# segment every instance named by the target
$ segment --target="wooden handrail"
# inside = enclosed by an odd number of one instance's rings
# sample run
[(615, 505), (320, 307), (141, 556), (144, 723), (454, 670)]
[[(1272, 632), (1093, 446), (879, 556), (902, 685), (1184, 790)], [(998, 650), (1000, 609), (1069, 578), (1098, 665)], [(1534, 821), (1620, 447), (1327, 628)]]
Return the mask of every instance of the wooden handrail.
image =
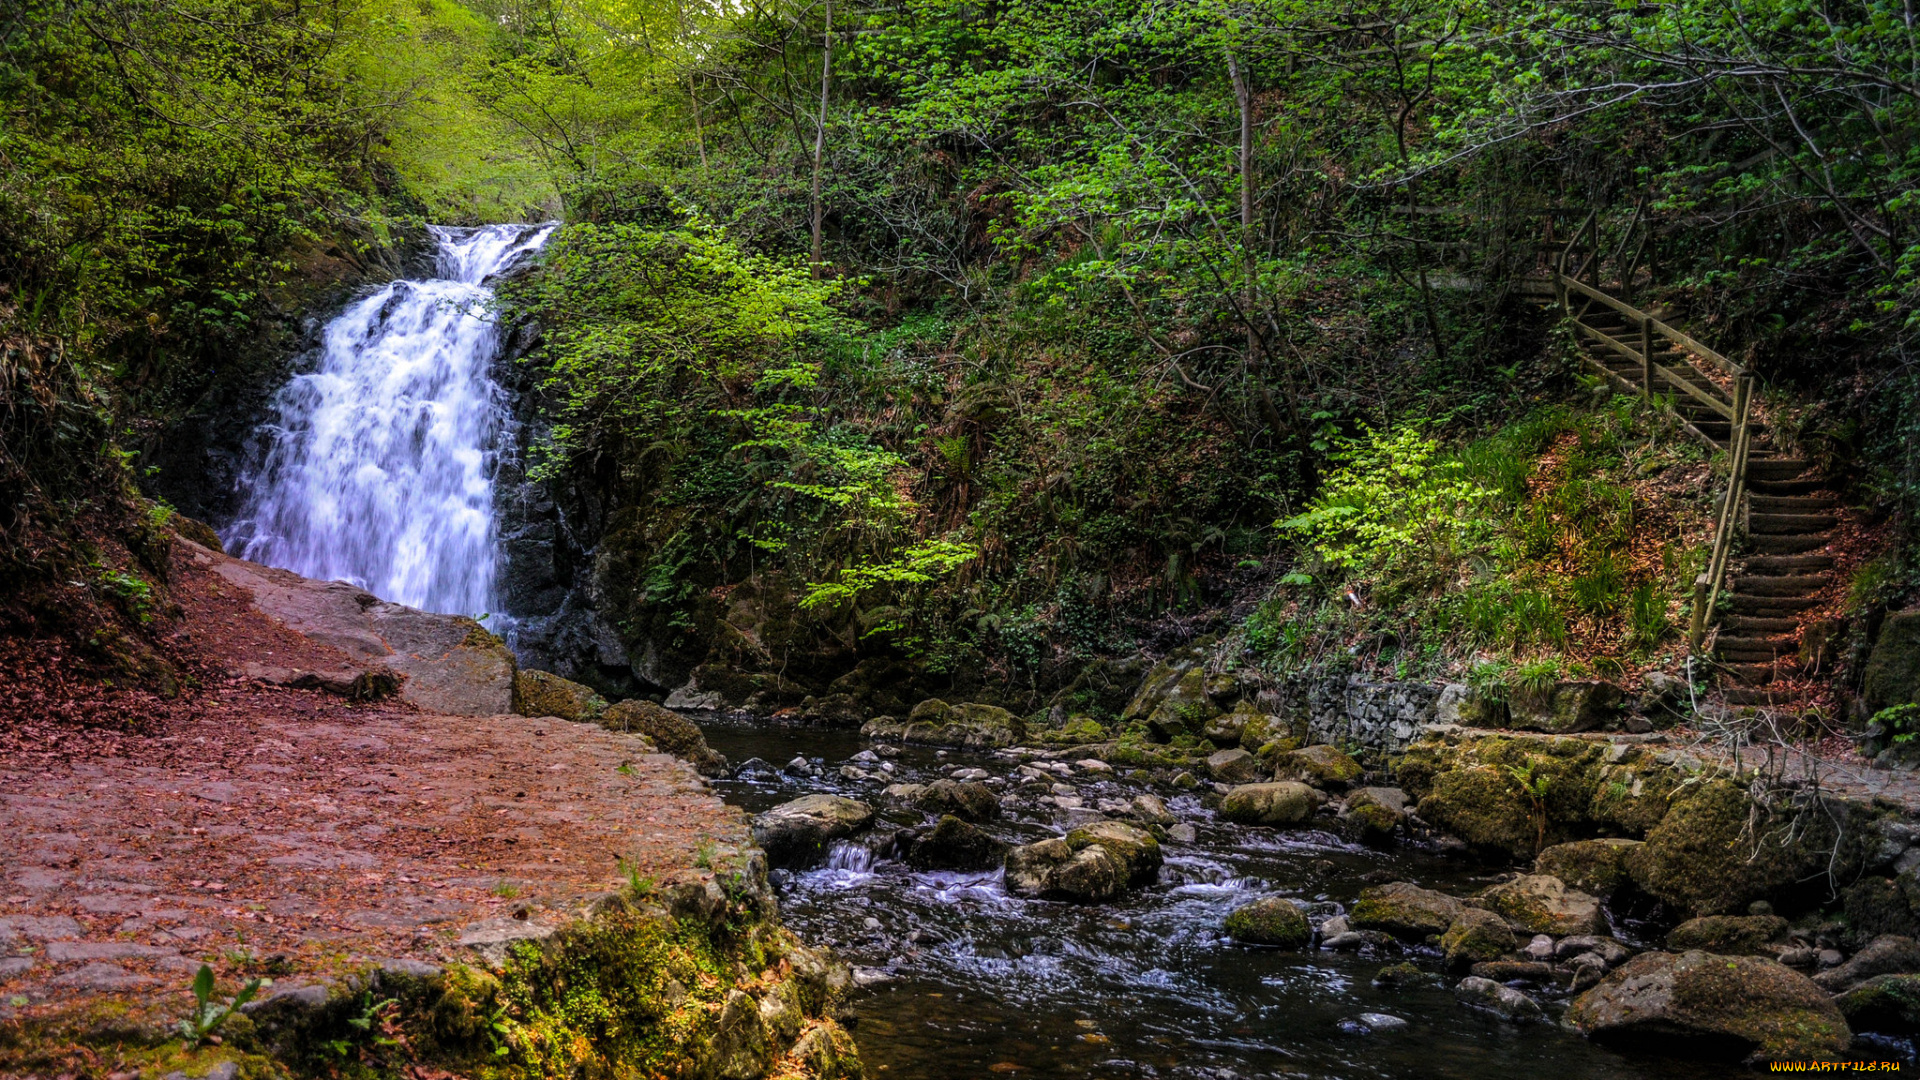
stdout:
[[(1736, 382), (1734, 431), (1729, 450), (1730, 468), (1727, 491), (1720, 507), (1708, 570), (1696, 583), (1695, 596), (1696, 611), (1690, 625), (1690, 648), (1697, 651), (1703, 639), (1706, 623), (1711, 617), (1724, 583), (1731, 549), (1733, 527), (1745, 494), (1746, 478), (1751, 443), (1752, 377), (1743, 374)], [(1706, 586), (1703, 597), (1701, 584)]]
[(1740, 365), (1681, 331), (1644, 312), (1581, 282), (1574, 278), (1561, 274), (1567, 288), (1608, 306), (1636, 322), (1642, 319), (1650, 320), (1653, 330), (1688, 351), (1724, 365), (1734, 374), (1743, 374), (1745, 369)]

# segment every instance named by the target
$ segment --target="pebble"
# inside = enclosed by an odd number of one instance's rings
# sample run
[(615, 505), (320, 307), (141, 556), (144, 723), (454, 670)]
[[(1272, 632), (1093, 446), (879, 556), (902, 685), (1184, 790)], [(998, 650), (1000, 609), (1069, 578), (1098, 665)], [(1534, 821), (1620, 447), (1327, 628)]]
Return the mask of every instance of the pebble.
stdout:
[(850, 760), (859, 763), (872, 763), (879, 760), (878, 755), (871, 750), (863, 750), (851, 757)]
[(1179, 823), (1168, 828), (1168, 835), (1171, 840), (1181, 843), (1194, 843), (1197, 839), (1197, 830), (1194, 825), (1186, 823)]
[(952, 778), (961, 782), (983, 781), (989, 778), (991, 774), (981, 768), (964, 768), (952, 773)]
[(1054, 783), (1050, 789), (1052, 794), (1056, 796), (1077, 796), (1078, 790), (1071, 785), (1060, 783)]
[(1110, 775), (1114, 773), (1113, 767), (1106, 762), (1096, 759), (1082, 759), (1074, 764), (1084, 770), (1101, 774)]
[(1544, 934), (1539, 934), (1534, 936), (1523, 951), (1528, 956), (1534, 959), (1543, 961), (1553, 959), (1555, 952), (1554, 941), (1551, 936)]
[(1356, 1034), (1369, 1034), (1395, 1030), (1407, 1027), (1408, 1021), (1388, 1014), (1368, 1012), (1340, 1021), (1341, 1029)]
[(785, 765), (785, 771), (792, 773), (806, 773), (810, 771), (810, 765), (807, 759), (803, 756), (798, 756)]
[(864, 919), (862, 924), (865, 929), (871, 930), (880, 928), (882, 924), (880, 920), (875, 917), (869, 916)]

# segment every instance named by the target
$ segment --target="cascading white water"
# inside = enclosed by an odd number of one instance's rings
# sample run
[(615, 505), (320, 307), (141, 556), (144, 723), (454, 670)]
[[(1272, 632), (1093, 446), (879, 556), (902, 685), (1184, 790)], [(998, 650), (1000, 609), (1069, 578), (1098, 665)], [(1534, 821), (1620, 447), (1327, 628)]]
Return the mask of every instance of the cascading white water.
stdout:
[(349, 580), (388, 600), (432, 611), (473, 615), (492, 611), (497, 550), (492, 481), (498, 450), (511, 419), (507, 395), (490, 374), (500, 341), (487, 307), (492, 291), (482, 283), (543, 244), (556, 225), (431, 229), (438, 244), (436, 279), (396, 281), (352, 304), (325, 327), (319, 367), (293, 379), (274, 397), (275, 418), (261, 430), (267, 447), (257, 469), (243, 478), (243, 510), (222, 539), (242, 557), (321, 579)]

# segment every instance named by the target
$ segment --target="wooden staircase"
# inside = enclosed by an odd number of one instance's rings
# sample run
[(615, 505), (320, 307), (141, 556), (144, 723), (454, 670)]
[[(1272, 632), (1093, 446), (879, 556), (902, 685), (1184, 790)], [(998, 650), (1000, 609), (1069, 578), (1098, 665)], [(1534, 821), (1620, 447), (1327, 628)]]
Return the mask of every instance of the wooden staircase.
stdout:
[[(1666, 399), (1691, 435), (1709, 447), (1728, 453), (1733, 464), (1728, 493), (1734, 501), (1730, 511), (1723, 503), (1714, 553), (1719, 574), (1704, 575), (1695, 590), (1695, 648), (1717, 613), (1722, 577), (1729, 595), (1727, 616), (1712, 640), (1711, 655), (1721, 675), (1727, 704), (1790, 707), (1802, 698), (1795, 689), (1775, 682), (1798, 668), (1803, 614), (1819, 607), (1830, 584), (1834, 558), (1828, 551), (1838, 525), (1838, 498), (1808, 461), (1778, 451), (1765, 424), (1752, 419), (1739, 382), (1731, 392), (1699, 368), (1696, 359), (1739, 374), (1738, 366), (1651, 315), (1554, 271), (1551, 282), (1578, 336), (1587, 363), (1623, 391)], [(1746, 542), (1735, 552), (1733, 539), (1744, 516)], [(1739, 445), (1744, 421), (1746, 445)]]

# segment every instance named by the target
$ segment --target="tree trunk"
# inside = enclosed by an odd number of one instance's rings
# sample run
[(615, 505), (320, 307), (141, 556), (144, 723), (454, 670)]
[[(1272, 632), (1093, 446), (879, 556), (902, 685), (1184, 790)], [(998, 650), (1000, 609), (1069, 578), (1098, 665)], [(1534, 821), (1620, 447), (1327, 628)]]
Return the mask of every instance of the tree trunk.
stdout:
[(832, 49), (832, 29), (833, 9), (832, 0), (826, 0), (826, 14), (819, 109), (817, 120), (812, 165), (811, 202), (811, 264), (813, 277), (818, 280), (822, 275), (822, 211), (821, 190), (825, 127), (829, 102)]

